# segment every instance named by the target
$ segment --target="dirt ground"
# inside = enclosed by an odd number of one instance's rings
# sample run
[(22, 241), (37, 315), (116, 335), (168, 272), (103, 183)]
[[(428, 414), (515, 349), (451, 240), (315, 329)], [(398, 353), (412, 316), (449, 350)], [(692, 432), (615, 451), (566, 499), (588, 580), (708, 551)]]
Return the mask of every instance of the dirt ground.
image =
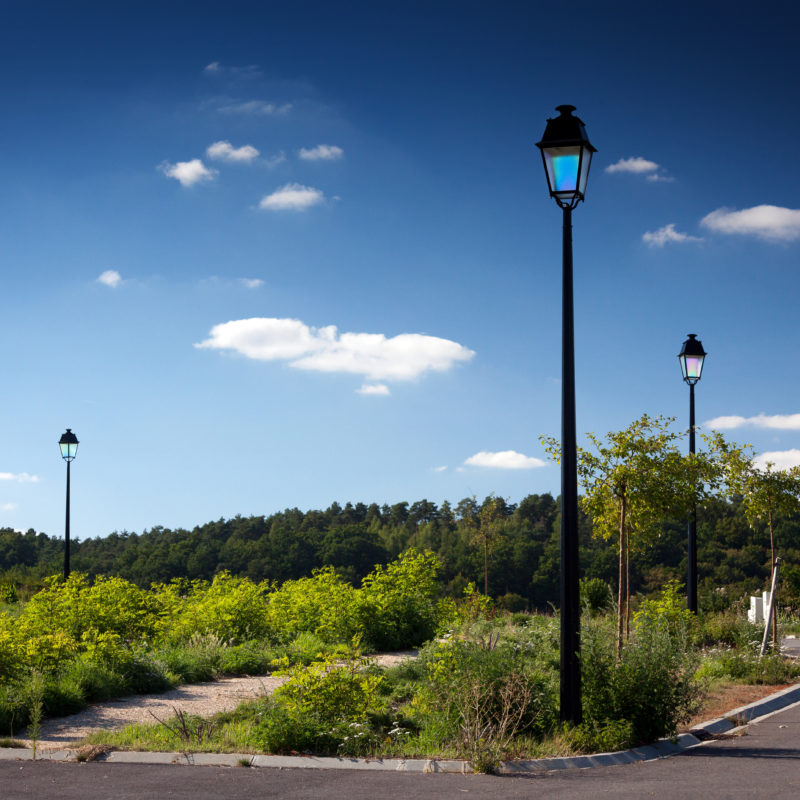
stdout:
[(699, 713), (693, 717), (686, 725), (682, 726), (681, 731), (687, 731), (703, 722), (706, 722), (725, 715), (735, 709), (787, 688), (794, 684), (782, 684), (780, 685), (722, 685), (709, 692)]

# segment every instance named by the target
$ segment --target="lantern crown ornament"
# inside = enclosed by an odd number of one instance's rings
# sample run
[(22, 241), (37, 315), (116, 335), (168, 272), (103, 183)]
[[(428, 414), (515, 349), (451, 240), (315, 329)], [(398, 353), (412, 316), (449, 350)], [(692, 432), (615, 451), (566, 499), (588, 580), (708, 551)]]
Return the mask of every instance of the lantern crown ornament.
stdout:
[(555, 118), (549, 118), (542, 139), (537, 145), (541, 151), (550, 193), (560, 207), (572, 209), (584, 198), (592, 156), (597, 149), (590, 143), (582, 120), (571, 113), (577, 109), (571, 105), (561, 105), (556, 108), (560, 115)]

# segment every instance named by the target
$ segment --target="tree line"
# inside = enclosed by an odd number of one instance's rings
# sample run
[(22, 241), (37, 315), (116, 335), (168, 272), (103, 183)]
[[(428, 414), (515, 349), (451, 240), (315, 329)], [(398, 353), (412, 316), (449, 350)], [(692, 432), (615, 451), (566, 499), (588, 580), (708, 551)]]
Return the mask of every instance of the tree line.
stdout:
[[(210, 579), (222, 570), (257, 580), (283, 581), (307, 576), (316, 568), (329, 565), (355, 585), (378, 564), (386, 564), (410, 547), (436, 552), (442, 564), (441, 578), (444, 593), (457, 596), (472, 582), (511, 609), (545, 609), (559, 602), (560, 520), (558, 500), (549, 494), (531, 494), (515, 504), (492, 495), (482, 501), (467, 497), (454, 505), (423, 500), (390, 505), (334, 503), (325, 510), (290, 509), (270, 515), (222, 519), (187, 530), (157, 526), (140, 534), (121, 532), (71, 543), (72, 569), (92, 575), (120, 575), (143, 587), (173, 578)], [(721, 609), (744, 594), (767, 588), (771, 562), (769, 526), (750, 523), (743, 498), (708, 498), (698, 510), (698, 558), (701, 606)], [(630, 590), (650, 595), (671, 579), (686, 580), (686, 524), (681, 519), (666, 519), (643, 544), (630, 552)], [(0, 528), (0, 584), (36, 588), (45, 576), (61, 572), (64, 539), (29, 530), (25, 533)], [(617, 589), (619, 543), (593, 536), (589, 518), (581, 512), (579, 522), (581, 576), (600, 579)], [(773, 534), (786, 565), (782, 573), (783, 597), (800, 606), (800, 514), (779, 512), (773, 516)], [(481, 536), (481, 516), (492, 526)]]

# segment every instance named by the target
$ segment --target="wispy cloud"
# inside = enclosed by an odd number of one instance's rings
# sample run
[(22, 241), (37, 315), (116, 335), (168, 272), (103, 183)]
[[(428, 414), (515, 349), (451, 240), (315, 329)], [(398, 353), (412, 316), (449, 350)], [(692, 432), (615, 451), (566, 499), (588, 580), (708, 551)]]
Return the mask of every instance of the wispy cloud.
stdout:
[(659, 164), (641, 157), (632, 157), (630, 158), (623, 158), (614, 164), (610, 165), (605, 168), (605, 172), (610, 173), (624, 173), (643, 174), (655, 172), (659, 169)]
[(3, 504), (0, 508), (0, 510), (8, 512), (16, 510), (18, 508), (18, 504), (13, 502), (8, 502)]
[(360, 394), (370, 396), (390, 396), (390, 389), (384, 384), (364, 384), (356, 391)]
[(226, 140), (222, 140), (214, 143), (207, 148), (206, 153), (209, 158), (234, 163), (249, 163), (255, 160), (260, 155), (259, 150), (250, 145), (244, 145), (238, 148), (234, 148), (230, 142)]
[(769, 242), (788, 242), (800, 238), (800, 210), (792, 209), (770, 205), (760, 205), (748, 209), (736, 210), (725, 208), (717, 209), (704, 217), (700, 224), (712, 231), (728, 234), (750, 235)]
[(668, 174), (662, 173), (653, 173), (646, 176), (646, 180), (649, 182), (655, 182), (670, 183), (674, 182), (674, 178)]
[(234, 351), (252, 359), (267, 361), (283, 360), (294, 368), (324, 372), (358, 374), (370, 381), (397, 380), (411, 380), (429, 371), (447, 371), (459, 363), (469, 361), (474, 355), (473, 351), (451, 340), (420, 334), (409, 333), (388, 337), (383, 334), (355, 333), (339, 333), (336, 326), (311, 327), (296, 319), (276, 318), (249, 318), (222, 323), (212, 328), (208, 339), (194, 346), (200, 348)]
[(546, 466), (547, 462), (534, 457), (530, 457), (513, 450), (495, 452), (481, 451), (470, 457), (464, 463), (465, 465), (478, 467), (500, 469), (532, 469)]
[(259, 278), (241, 278), (239, 282), (249, 289), (255, 289), (260, 287), (264, 285), (264, 281)]
[(765, 469), (768, 464), (773, 464), (776, 469), (781, 470), (789, 469), (796, 466), (800, 466), (800, 450), (796, 449), (792, 449), (785, 451), (780, 451), (766, 452), (755, 457), (754, 464), (761, 469)]
[(439, 473), (443, 472), (447, 470), (447, 466), (443, 466), (438, 466), (433, 468), (433, 471)]
[(213, 180), (219, 172), (217, 170), (206, 167), (201, 159), (193, 159), (186, 162), (179, 162), (172, 164), (166, 161), (159, 165), (159, 169), (168, 177), (176, 179), (185, 187), (190, 187), (198, 183)]
[(761, 413), (755, 416), (747, 417), (734, 415), (717, 417), (705, 423), (705, 427), (718, 430), (729, 430), (748, 426), (766, 429), (779, 430), (800, 430), (800, 414), (776, 415), (766, 415)]
[(257, 77), (262, 74), (261, 70), (258, 65), (234, 66), (224, 65), (218, 61), (213, 61), (204, 67), (203, 72), (209, 76), (222, 76), (239, 78), (243, 77), (248, 78)]
[(100, 274), (95, 281), (111, 288), (117, 288), (123, 282), (121, 274), (115, 270), (106, 270)]
[(218, 110), (220, 113), (250, 115), (258, 116), (285, 115), (292, 109), (292, 103), (287, 103), (280, 105), (274, 103), (261, 100), (251, 100), (249, 101), (231, 101), (219, 106)]
[(642, 240), (651, 247), (663, 247), (669, 243), (703, 242), (702, 237), (697, 237), (676, 231), (675, 224), (670, 223), (655, 231), (643, 233)]
[(40, 479), (37, 475), (33, 475), (25, 472), (21, 473), (0, 472), (0, 481), (13, 481), (21, 483), (38, 483)]
[(299, 157), (304, 160), (314, 161), (321, 160), (337, 160), (342, 158), (344, 154), (343, 148), (336, 146), (322, 144), (312, 148), (301, 148), (299, 152)]
[(289, 183), (277, 189), (269, 195), (263, 197), (259, 204), (259, 208), (267, 210), (278, 211), (285, 210), (302, 211), (324, 202), (324, 195), (321, 190), (296, 183)]

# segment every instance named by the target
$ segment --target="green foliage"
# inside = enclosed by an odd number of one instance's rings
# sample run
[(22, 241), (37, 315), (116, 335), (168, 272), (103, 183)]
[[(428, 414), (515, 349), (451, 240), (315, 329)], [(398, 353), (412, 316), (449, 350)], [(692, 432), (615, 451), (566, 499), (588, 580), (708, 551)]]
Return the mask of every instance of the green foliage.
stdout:
[(697, 673), (698, 680), (730, 680), (742, 683), (774, 685), (795, 682), (800, 676), (800, 665), (783, 657), (779, 653), (771, 651), (761, 656), (751, 648), (716, 648), (706, 652)]
[(324, 660), (305, 667), (297, 666), (287, 672), (288, 680), (274, 692), (272, 699), (254, 731), (254, 741), (262, 748), (269, 752), (309, 751), (334, 754), (344, 749), (352, 751), (354, 740), (363, 738), (369, 739), (368, 712), (380, 703), (379, 689), (382, 677), (363, 671), (367, 662), (359, 660), (342, 663)]
[(612, 606), (613, 600), (610, 588), (606, 582), (599, 578), (584, 578), (580, 580), (580, 593), (581, 603), (592, 615), (608, 609)]
[(589, 731), (599, 731), (615, 725), (618, 732), (625, 729), (616, 723), (629, 723), (632, 739), (626, 744), (638, 744), (673, 735), (681, 721), (688, 718), (697, 707), (701, 696), (700, 686), (695, 678), (697, 655), (691, 647), (691, 625), (676, 604), (676, 586), (669, 586), (660, 599), (645, 606), (637, 618), (633, 635), (624, 644), (618, 657), (615, 652), (614, 636), (607, 621), (602, 619), (586, 620), (582, 639), (583, 713)]
[(438, 559), (432, 552), (420, 553), (410, 549), (386, 567), (378, 565), (374, 571), (364, 578), (357, 602), (359, 633), (363, 633), (364, 641), (377, 651), (400, 649), (418, 644), (431, 638), (436, 631), (439, 619), (437, 600), (440, 590), (436, 577), (440, 565)]

